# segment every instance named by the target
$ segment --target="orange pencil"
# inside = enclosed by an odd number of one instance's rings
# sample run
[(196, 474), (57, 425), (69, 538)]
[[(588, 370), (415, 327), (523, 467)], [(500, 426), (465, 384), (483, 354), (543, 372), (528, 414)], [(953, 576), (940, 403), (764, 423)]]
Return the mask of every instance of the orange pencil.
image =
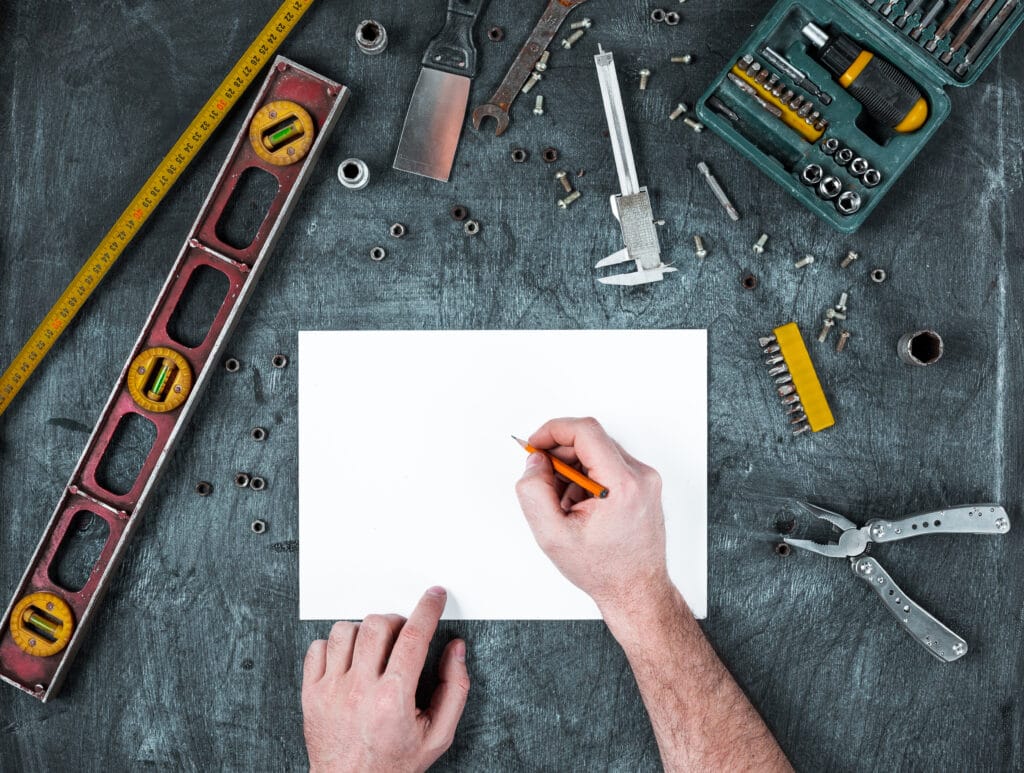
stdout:
[(546, 451), (535, 448), (515, 435), (511, 436), (529, 453), (540, 453), (547, 457), (552, 464), (555, 472), (564, 478), (576, 484), (598, 498), (605, 498), (608, 494), (608, 489)]

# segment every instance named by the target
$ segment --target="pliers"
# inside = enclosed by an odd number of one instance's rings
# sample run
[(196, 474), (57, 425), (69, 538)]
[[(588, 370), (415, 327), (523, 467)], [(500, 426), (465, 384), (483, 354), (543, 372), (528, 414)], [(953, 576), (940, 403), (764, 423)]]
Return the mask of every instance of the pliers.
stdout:
[(870, 542), (885, 543), (930, 534), (954, 533), (1005, 534), (1010, 530), (1010, 521), (1004, 508), (995, 504), (979, 504), (954, 507), (895, 520), (873, 519), (860, 528), (843, 516), (805, 502), (797, 503), (818, 518), (832, 524), (841, 530), (837, 543), (825, 544), (803, 539), (783, 538), (788, 545), (832, 558), (848, 558), (854, 574), (865, 582), (881, 597), (889, 611), (896, 616), (906, 630), (934, 656), (945, 662), (952, 662), (963, 656), (968, 650), (967, 642), (906, 596), (877, 560), (866, 555)]

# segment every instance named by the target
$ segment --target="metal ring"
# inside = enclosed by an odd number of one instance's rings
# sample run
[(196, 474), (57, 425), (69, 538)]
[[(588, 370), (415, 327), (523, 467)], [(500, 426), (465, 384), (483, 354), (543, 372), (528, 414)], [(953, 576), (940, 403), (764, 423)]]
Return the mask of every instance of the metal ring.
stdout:
[(548, 147), (542, 152), (542, 156), (543, 160), (547, 163), (553, 163), (558, 160), (559, 156), (558, 150), (552, 147)]
[(525, 163), (528, 159), (528, 153), (525, 149), (517, 147), (511, 150), (511, 158), (514, 163)]
[(272, 364), (274, 368), (282, 369), (288, 366), (289, 361), (287, 356), (283, 354), (275, 354), (272, 359)]
[(885, 270), (881, 268), (877, 268), (871, 271), (870, 277), (872, 281), (878, 284), (884, 283), (887, 278), (887, 274)]
[(487, 35), (489, 40), (493, 42), (501, 42), (505, 36), (504, 29), (498, 26), (493, 26), (488, 31)]
[(406, 227), (400, 223), (395, 223), (390, 227), (389, 232), (392, 237), (400, 239), (406, 235), (407, 231)]
[(245, 488), (249, 486), (251, 480), (249, 474), (242, 472), (240, 472), (235, 475), (234, 480), (235, 485), (240, 488)]
[(659, 23), (665, 21), (666, 15), (666, 11), (660, 8), (656, 8), (651, 11), (650, 18), (652, 22)]
[(262, 477), (256, 476), (252, 476), (249, 484), (249, 488), (254, 491), (263, 491), (266, 487), (266, 481)]
[(450, 214), (453, 219), (458, 222), (464, 221), (467, 218), (469, 213), (467, 208), (461, 205), (455, 205), (450, 209)]
[(230, 373), (234, 373), (238, 371), (241, 366), (239, 361), (232, 357), (225, 359), (224, 364), (225, 370)]
[(199, 481), (195, 487), (195, 493), (202, 497), (207, 497), (212, 493), (213, 487), (211, 483), (207, 481)]
[(681, 19), (680, 14), (674, 11), (669, 11), (665, 13), (664, 21), (667, 25), (672, 26), (678, 25)]
[(379, 262), (385, 259), (387, 254), (385, 249), (380, 246), (376, 246), (371, 249), (370, 254), (370, 259), (376, 262)]

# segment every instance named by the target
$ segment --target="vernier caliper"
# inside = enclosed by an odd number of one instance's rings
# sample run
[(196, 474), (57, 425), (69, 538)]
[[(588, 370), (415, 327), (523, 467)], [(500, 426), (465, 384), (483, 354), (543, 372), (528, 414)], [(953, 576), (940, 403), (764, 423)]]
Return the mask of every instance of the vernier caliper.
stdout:
[(634, 260), (638, 271), (598, 278), (601, 283), (630, 286), (663, 280), (664, 274), (678, 270), (662, 263), (659, 242), (647, 188), (639, 185), (612, 52), (606, 52), (600, 47), (595, 59), (610, 136), (612, 143), (621, 193), (610, 196), (612, 212), (621, 225), (624, 248), (597, 262), (596, 269)]

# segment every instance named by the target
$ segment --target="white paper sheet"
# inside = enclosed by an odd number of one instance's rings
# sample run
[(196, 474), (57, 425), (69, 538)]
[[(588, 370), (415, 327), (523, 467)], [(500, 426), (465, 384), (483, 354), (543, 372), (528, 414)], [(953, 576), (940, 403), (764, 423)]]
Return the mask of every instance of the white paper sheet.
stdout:
[(427, 587), (440, 584), (448, 589), (447, 619), (598, 619), (597, 605), (564, 578), (536, 545), (513, 490), (527, 455), (509, 436), (527, 437), (549, 417), (594, 415), (632, 455), (662, 473), (670, 574), (698, 618), (707, 616), (706, 458), (707, 419), (706, 330), (599, 330), (595, 331), (365, 331), (301, 332), (299, 336), (300, 606), (301, 619), (362, 619), (367, 613), (409, 612)]

